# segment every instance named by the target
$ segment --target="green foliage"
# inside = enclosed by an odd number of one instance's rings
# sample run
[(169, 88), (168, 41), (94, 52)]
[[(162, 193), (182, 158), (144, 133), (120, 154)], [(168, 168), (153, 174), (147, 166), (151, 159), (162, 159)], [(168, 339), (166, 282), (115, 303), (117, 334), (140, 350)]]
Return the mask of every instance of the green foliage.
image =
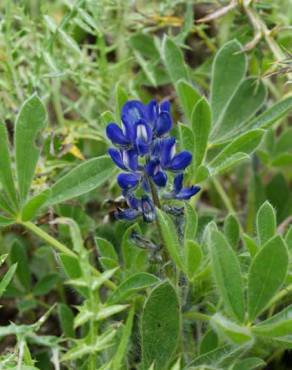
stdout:
[(221, 233), (217, 231), (213, 231), (211, 235), (211, 244), (210, 248), (215, 281), (219, 291), (224, 301), (227, 312), (241, 322), (244, 320), (244, 302), (243, 287), (239, 262), (236, 255), (226, 240)]
[[(143, 368), (146, 369), (152, 364), (154, 364), (154, 369), (167, 369), (176, 348), (178, 342), (180, 327), (179, 301), (175, 290), (171, 284), (167, 281), (160, 284), (152, 290), (145, 304), (143, 311), (141, 323), (142, 345), (142, 354)], [(163, 343), (163, 348), (160, 344)]]
[[(0, 3), (0, 77), (1, 93), (0, 116), (0, 317), (0, 368), (23, 370), (75, 369), (86, 370), (203, 370), (289, 369), (289, 351), (292, 347), (291, 293), (292, 209), (291, 176), (292, 155), (290, 118), (292, 99), (289, 88), (292, 77), (290, 50), (292, 46), (288, 0), (237, 3), (217, 8), (210, 3), (207, 16), (204, 2), (171, 1), (141, 2), (133, 6), (132, 1), (5, 1)], [(116, 170), (107, 153), (106, 125), (110, 122), (120, 123), (122, 105), (131, 98), (147, 102), (154, 98), (158, 101), (170, 100), (173, 123), (172, 133), (176, 136), (179, 150), (189, 150), (194, 157), (184, 176), (184, 188), (198, 183), (202, 190), (189, 201), (164, 201), (163, 189), (159, 190), (160, 203), (155, 222), (147, 224), (140, 218), (134, 224), (115, 220), (116, 209), (127, 208), (116, 182)], [(167, 191), (171, 191), (174, 174), (169, 175)]]
[(283, 283), (287, 274), (288, 262), (288, 256), (287, 249), (281, 237), (277, 235), (266, 243), (259, 251), (254, 258), (248, 274), (248, 311), (250, 320), (254, 320), (261, 312), (270, 301)]

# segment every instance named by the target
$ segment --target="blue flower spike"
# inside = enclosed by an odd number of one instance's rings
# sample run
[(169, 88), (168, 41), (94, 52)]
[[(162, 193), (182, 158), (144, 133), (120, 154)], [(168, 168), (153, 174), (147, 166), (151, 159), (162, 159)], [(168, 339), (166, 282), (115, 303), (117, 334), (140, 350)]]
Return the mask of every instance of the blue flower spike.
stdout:
[[(117, 180), (129, 208), (117, 210), (117, 218), (131, 221), (142, 216), (144, 221), (151, 222), (155, 220), (155, 204), (160, 201), (160, 194), (162, 199), (188, 200), (200, 191), (199, 186), (183, 187), (184, 171), (190, 164), (192, 160), (192, 154), (186, 150), (176, 154), (176, 139), (169, 134), (173, 124), (170, 109), (170, 105), (168, 101), (160, 103), (154, 100), (145, 105), (137, 100), (130, 100), (123, 105), (121, 112), (121, 127), (115, 123), (110, 123), (106, 129), (107, 137), (115, 147), (108, 150), (109, 155), (118, 168), (124, 171), (118, 175)], [(175, 175), (170, 191), (162, 193), (168, 186), (168, 177), (167, 172)], [(136, 197), (136, 192), (144, 194), (140, 198)]]

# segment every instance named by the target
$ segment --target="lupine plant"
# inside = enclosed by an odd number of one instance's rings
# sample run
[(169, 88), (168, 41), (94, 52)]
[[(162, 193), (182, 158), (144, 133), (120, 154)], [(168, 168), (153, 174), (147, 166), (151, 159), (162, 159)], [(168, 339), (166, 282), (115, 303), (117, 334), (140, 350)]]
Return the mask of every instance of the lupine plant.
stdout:
[[(292, 231), (291, 221), (292, 207), (291, 183), (292, 139), (289, 114), (292, 108), (290, 56), (291, 34), (289, 17), (272, 2), (233, 2), (207, 13), (203, 2), (180, 1), (137, 4), (130, 1), (64, 1), (36, 2), (4, 2), (5, 18), (0, 17), (0, 118), (0, 370), (218, 370), (289, 369), (291, 365), (292, 330), (292, 292), (291, 269)], [(283, 10), (286, 0), (280, 0)]]

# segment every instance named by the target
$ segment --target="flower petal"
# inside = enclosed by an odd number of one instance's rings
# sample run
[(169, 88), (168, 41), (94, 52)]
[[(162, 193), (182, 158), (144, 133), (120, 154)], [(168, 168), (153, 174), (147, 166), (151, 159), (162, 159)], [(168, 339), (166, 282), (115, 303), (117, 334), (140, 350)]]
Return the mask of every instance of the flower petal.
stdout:
[(123, 162), (121, 152), (118, 150), (113, 148), (109, 148), (108, 151), (109, 154), (115, 164), (120, 168), (124, 170), (128, 170), (127, 169)]
[(129, 144), (129, 140), (128, 139), (124, 134), (122, 130), (118, 125), (114, 123), (110, 123), (106, 128), (106, 132), (107, 136), (114, 144), (125, 145)]
[(128, 174), (126, 173), (122, 173), (118, 175), (117, 179), (119, 186), (123, 189), (130, 189), (136, 186), (138, 183), (140, 179), (140, 176), (136, 174), (132, 173)]
[(175, 152), (175, 145), (176, 139), (172, 137), (168, 138), (161, 140), (161, 155), (160, 153), (161, 163), (162, 167), (168, 167), (171, 161), (174, 156)]
[(118, 210), (115, 214), (116, 218), (120, 219), (124, 219), (130, 221), (135, 219), (142, 214), (140, 212), (136, 210), (132, 209), (128, 208), (130, 209), (120, 210)]
[(167, 181), (167, 176), (165, 172), (161, 171), (160, 170), (157, 174), (152, 177), (153, 180), (156, 185), (160, 187), (164, 187), (166, 185)]
[(126, 196), (126, 199), (128, 204), (130, 208), (137, 210), (141, 209), (141, 201), (138, 200), (132, 193), (128, 193)]
[(170, 114), (167, 112), (161, 112), (158, 117), (156, 121), (155, 130), (158, 136), (161, 136), (168, 132), (171, 128), (172, 126), (172, 122)]
[(124, 165), (128, 168), (126, 169), (131, 169), (132, 171), (136, 171), (138, 167), (138, 156), (137, 152), (133, 149), (129, 149), (131, 150), (124, 150), (122, 153), (122, 158)]
[(202, 189), (198, 186), (192, 186), (188, 188), (183, 188), (180, 192), (175, 195), (175, 198), (181, 200), (187, 200), (189, 199), (200, 191)]
[(143, 217), (144, 221), (148, 222), (152, 222), (155, 218), (155, 208), (152, 202), (148, 196), (143, 196), (141, 200), (142, 209)]
[(145, 168), (145, 172), (146, 172), (148, 176), (154, 176), (155, 172), (158, 172), (156, 171), (155, 171), (157, 167), (158, 165), (159, 167), (159, 160), (157, 159), (152, 159), (154, 160), (150, 160), (147, 164), (146, 162)]
[(186, 151), (183, 151), (178, 154), (174, 156), (168, 168), (174, 171), (178, 171), (183, 170), (191, 163), (192, 159), (192, 155), (190, 152)]
[(139, 154), (143, 156), (144, 155), (149, 151), (152, 138), (152, 131), (150, 127), (145, 121), (141, 120), (136, 124), (136, 143), (137, 149)]
[(166, 112), (170, 113), (170, 103), (167, 99), (166, 101), (161, 102), (159, 108), (160, 108), (160, 112)]
[(139, 101), (135, 100), (130, 100), (123, 105), (121, 115), (124, 122), (129, 125), (134, 126), (138, 121), (142, 119), (146, 119), (145, 112), (145, 107), (143, 103)]
[(174, 191), (175, 193), (179, 193), (181, 191), (183, 184), (183, 176), (184, 178), (183, 174), (179, 174), (175, 176), (174, 181)]
[(146, 110), (147, 120), (151, 125), (152, 126), (157, 117), (158, 109), (158, 105), (156, 101), (157, 100), (151, 100), (146, 106)]

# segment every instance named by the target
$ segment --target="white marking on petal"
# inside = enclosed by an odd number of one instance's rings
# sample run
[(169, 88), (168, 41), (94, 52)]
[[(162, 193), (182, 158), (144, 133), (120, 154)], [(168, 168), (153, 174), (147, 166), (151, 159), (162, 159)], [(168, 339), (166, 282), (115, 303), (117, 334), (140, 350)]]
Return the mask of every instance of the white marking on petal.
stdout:
[(170, 158), (173, 159), (174, 155), (175, 157), (176, 149), (176, 144), (174, 144), (171, 149), (170, 154)]
[(122, 155), (122, 159), (125, 166), (128, 167), (129, 167), (129, 155), (127, 151), (123, 151)]
[(145, 125), (140, 124), (138, 125), (137, 126), (137, 137), (140, 139), (144, 139), (146, 141), (148, 140), (148, 136), (147, 131)]

